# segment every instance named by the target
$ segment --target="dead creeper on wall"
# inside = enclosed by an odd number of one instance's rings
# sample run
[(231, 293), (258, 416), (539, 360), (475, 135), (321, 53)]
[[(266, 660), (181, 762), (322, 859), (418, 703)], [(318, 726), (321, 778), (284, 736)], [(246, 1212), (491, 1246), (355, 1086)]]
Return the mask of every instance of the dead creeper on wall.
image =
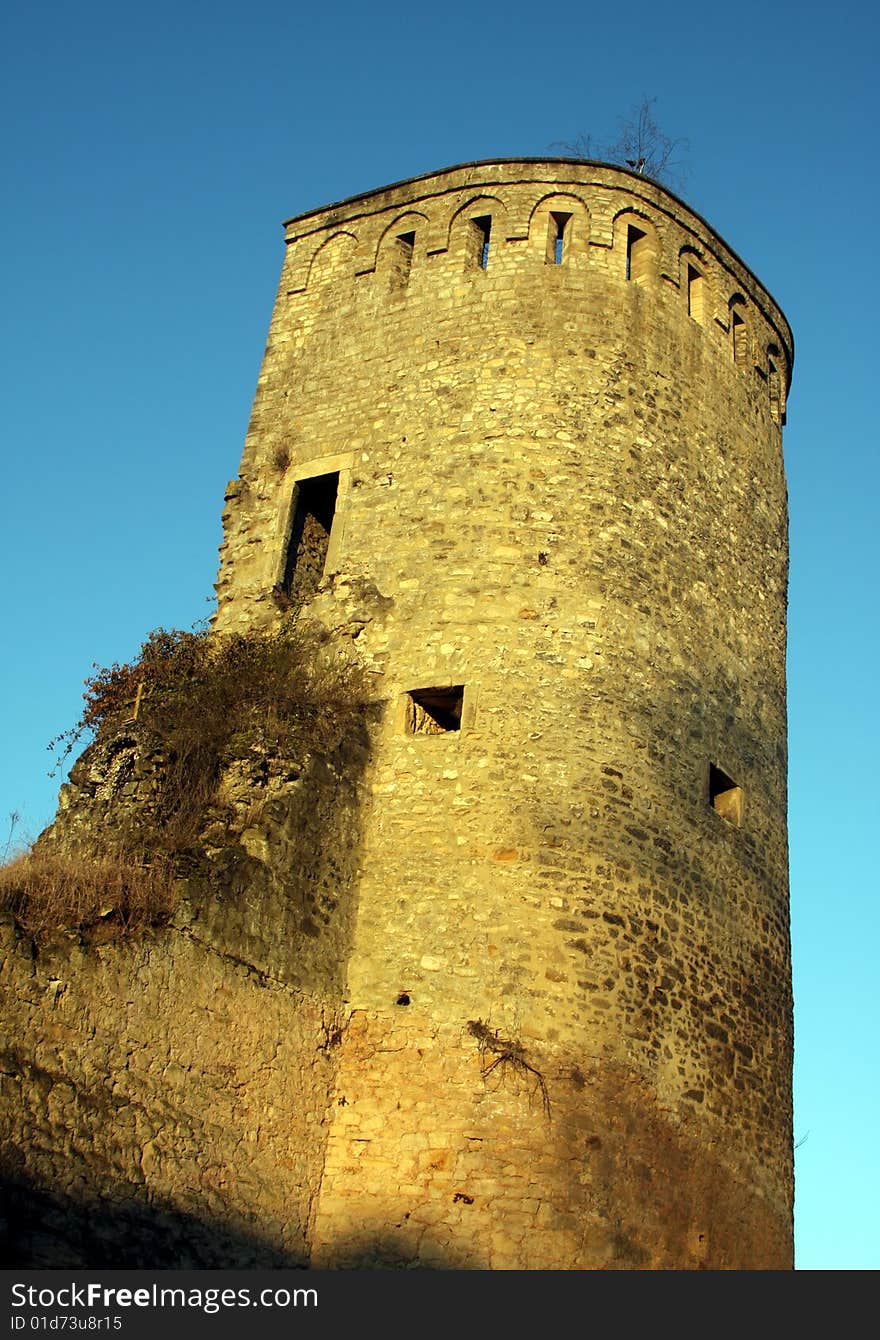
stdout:
[(504, 1038), (481, 1020), (468, 1021), (468, 1031), (477, 1041), (483, 1079), (487, 1080), (490, 1074), (498, 1070), (503, 1080), (505, 1073), (512, 1074), (517, 1080), (524, 1079), (532, 1093), (540, 1093), (542, 1107), (549, 1122), (551, 1115), (551, 1106), (545, 1080), (541, 1072), (527, 1061), (525, 1047), (517, 1040)]

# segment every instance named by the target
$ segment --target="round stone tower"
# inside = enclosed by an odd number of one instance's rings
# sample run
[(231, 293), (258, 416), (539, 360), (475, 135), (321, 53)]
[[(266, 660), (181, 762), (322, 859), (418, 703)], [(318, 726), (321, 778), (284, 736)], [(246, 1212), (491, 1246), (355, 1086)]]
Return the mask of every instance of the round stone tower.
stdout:
[(786, 823), (785, 617), (787, 574), (786, 495), (781, 438), (793, 352), (789, 326), (768, 292), (710, 226), (664, 187), (621, 168), (588, 161), (518, 159), (466, 164), (368, 193), (294, 218), (239, 479), (229, 487), (216, 627), (258, 626), (297, 608), (349, 642), (386, 707), (375, 735), (334, 1089), (323, 1126), (323, 1177), (312, 1204), (313, 1265), (499, 1268), (782, 1268), (792, 1265), (791, 1016)]

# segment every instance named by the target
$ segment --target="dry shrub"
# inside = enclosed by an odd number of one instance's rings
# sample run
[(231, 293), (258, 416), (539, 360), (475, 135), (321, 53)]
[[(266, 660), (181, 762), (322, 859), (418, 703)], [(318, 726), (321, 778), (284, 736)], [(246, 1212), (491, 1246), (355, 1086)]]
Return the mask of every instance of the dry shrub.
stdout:
[(210, 637), (206, 631), (155, 630), (132, 663), (100, 669), (87, 681), (81, 720), (53, 743), (63, 747), (62, 762), (83, 735), (123, 725), (138, 702), (138, 728), (149, 734), (164, 756), (159, 789), (148, 830), (127, 845), (132, 852), (182, 853), (195, 847), (207, 808), (213, 803), (224, 763), (253, 749), (284, 757), (300, 758), (308, 754), (330, 755), (348, 738), (361, 738), (367, 709), (359, 677), (353, 667), (325, 663), (319, 656), (319, 634), (288, 621), (269, 631)]
[(169, 921), (175, 907), (175, 880), (200, 858), (200, 835), (217, 800), (218, 782), (230, 760), (249, 756), (290, 758), (302, 762), (311, 754), (333, 761), (331, 773), (363, 762), (369, 706), (360, 675), (353, 667), (327, 660), (321, 653), (322, 633), (289, 620), (270, 631), (219, 637), (203, 631), (155, 630), (132, 662), (99, 669), (86, 681), (81, 719), (52, 743), (62, 764), (82, 737), (136, 734), (139, 746), (157, 762), (149, 802), (120, 807), (113, 820), (113, 847), (109, 851), (99, 829), (86, 838), (92, 850), (57, 847), (43, 838), (26, 854), (0, 866), (0, 908), (39, 943), (61, 930), (76, 930), (91, 942), (125, 937)]
[(75, 929), (92, 938), (111, 939), (127, 937), (151, 926), (166, 924), (175, 909), (174, 873), (168, 860), (155, 860), (150, 865), (134, 863), (120, 854), (97, 857), (50, 851), (29, 851), (0, 868), (0, 905), (25, 932), (41, 943), (59, 931)]

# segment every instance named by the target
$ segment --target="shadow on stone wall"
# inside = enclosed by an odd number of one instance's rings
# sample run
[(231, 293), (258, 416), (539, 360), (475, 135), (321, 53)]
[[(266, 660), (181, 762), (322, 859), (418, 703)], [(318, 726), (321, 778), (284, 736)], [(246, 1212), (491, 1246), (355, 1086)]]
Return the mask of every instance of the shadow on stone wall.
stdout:
[[(0, 1252), (5, 1267), (22, 1269), (253, 1270), (308, 1270), (308, 1261), (294, 1251), (284, 1252), (258, 1233), (234, 1229), (211, 1216), (184, 1213), (169, 1204), (123, 1196), (90, 1200), (58, 1195), (27, 1175), (0, 1173)], [(392, 1233), (365, 1244), (362, 1251), (347, 1252), (342, 1270), (413, 1269), (410, 1247)], [(474, 1268), (452, 1250), (431, 1260), (431, 1270), (458, 1270)]]
[(738, 1153), (707, 1140), (698, 1116), (666, 1108), (645, 1078), (620, 1065), (582, 1063), (556, 1075), (552, 1087), (555, 1104), (552, 1139), (560, 1154), (558, 1169), (572, 1169), (571, 1155), (577, 1156), (577, 1177), (561, 1175), (551, 1194), (561, 1223), (580, 1238), (579, 1268), (648, 1269), (791, 1269), (791, 1221), (784, 1205), (769, 1198), (736, 1164)]
[(23, 1174), (3, 1177), (0, 1183), (0, 1242), (6, 1267), (29, 1269), (228, 1269), (304, 1268), (305, 1262), (252, 1233), (235, 1230), (215, 1219), (180, 1212), (168, 1204), (150, 1203), (122, 1194), (107, 1194), (90, 1201), (60, 1195)]
[(205, 836), (206, 855), (189, 870), (179, 923), (224, 954), (233, 954), (279, 981), (307, 991), (323, 991), (338, 999), (344, 983), (354, 924), (357, 872), (363, 823), (362, 779), (371, 754), (367, 724), (339, 741), (335, 750), (296, 761), (252, 755), (232, 763), (224, 782), (235, 806), (235, 819)]

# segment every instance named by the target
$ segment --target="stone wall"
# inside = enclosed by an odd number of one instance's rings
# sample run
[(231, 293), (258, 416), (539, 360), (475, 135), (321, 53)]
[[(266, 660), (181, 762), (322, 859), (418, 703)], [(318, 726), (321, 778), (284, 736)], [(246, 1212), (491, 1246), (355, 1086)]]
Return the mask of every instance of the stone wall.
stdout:
[(759, 1193), (724, 1136), (707, 1139), (705, 1124), (686, 1104), (674, 1110), (639, 1068), (577, 1046), (555, 1047), (530, 1038), (527, 1044), (489, 1029), (490, 1046), (484, 1050), (468, 1028), (413, 1008), (390, 1019), (385, 1011), (354, 1011), (342, 1038), (332, 1127), (312, 1237), (311, 1265), (342, 1268), (517, 1269), (716, 1269), (785, 1268), (791, 1265), (785, 1209)]
[(33, 957), (26, 943), (3, 926), (3, 1014), (10, 1031), (2, 1056), (3, 1192), (7, 1262), (32, 1268), (87, 1267), (157, 1269), (297, 1265), (306, 1263), (309, 1209), (319, 1180), (337, 1020), (331, 1004), (299, 993), (177, 928), (157, 933), (135, 945), (68, 946)]

